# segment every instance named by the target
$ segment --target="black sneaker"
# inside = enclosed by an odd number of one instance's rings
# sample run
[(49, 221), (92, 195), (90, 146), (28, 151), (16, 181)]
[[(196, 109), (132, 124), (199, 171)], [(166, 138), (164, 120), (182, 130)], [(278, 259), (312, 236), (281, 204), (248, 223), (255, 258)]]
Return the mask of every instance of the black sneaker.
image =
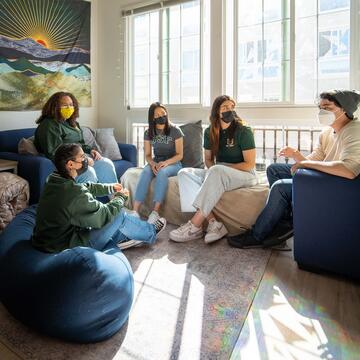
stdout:
[(283, 245), (289, 239), (294, 235), (293, 227), (291, 222), (282, 222), (280, 223), (279, 223), (270, 236), (265, 239), (263, 243), (264, 247), (278, 247), (279, 245)]
[(167, 222), (165, 218), (162, 217), (162, 218), (157, 219), (153, 224), (155, 228), (156, 234), (158, 235), (159, 233), (165, 229), (166, 225)]
[(251, 230), (248, 230), (244, 233), (239, 235), (228, 237), (228, 244), (233, 247), (242, 248), (246, 249), (249, 248), (258, 248), (263, 246), (263, 245), (262, 241), (260, 241), (254, 238)]

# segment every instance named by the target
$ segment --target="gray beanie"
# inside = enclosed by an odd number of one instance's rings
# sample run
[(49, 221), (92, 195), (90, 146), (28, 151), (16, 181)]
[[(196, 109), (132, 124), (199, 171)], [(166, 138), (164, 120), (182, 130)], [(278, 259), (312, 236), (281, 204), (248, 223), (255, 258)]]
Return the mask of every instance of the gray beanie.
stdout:
[(322, 94), (327, 94), (333, 96), (336, 100), (341, 106), (349, 118), (353, 118), (354, 113), (357, 109), (360, 102), (360, 94), (358, 91), (354, 90), (329, 90), (331, 91), (326, 91)]

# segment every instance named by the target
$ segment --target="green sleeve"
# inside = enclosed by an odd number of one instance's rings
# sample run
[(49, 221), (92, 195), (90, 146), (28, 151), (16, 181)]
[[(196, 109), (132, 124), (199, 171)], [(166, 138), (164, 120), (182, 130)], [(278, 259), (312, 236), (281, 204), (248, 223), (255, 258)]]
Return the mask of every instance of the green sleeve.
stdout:
[(251, 128), (246, 126), (243, 126), (239, 132), (238, 139), (240, 146), (243, 151), (253, 149), (256, 147), (255, 144), (254, 136), (253, 132)]
[(70, 207), (70, 211), (72, 215), (71, 220), (72, 224), (81, 228), (85, 228), (89, 227), (93, 228), (98, 229), (109, 223), (120, 213), (121, 209), (124, 205), (125, 199), (120, 196), (116, 197), (108, 203), (104, 204), (92, 197), (92, 195), (88, 192), (82, 192), (78, 197), (77, 195)]
[(56, 149), (60, 146), (63, 142), (61, 135), (61, 130), (59, 125), (55, 119), (44, 119), (42, 123), (39, 125), (35, 134), (36, 142), (39, 146), (39, 149), (45, 156), (53, 161)]
[(101, 196), (106, 196), (115, 192), (114, 191), (113, 185), (115, 184), (110, 184), (94, 183), (88, 182), (90, 183), (87, 183), (81, 184), (86, 187), (91, 194), (96, 197)]
[(203, 147), (207, 150), (211, 150), (210, 135), (210, 127), (209, 127), (205, 129), (204, 134), (204, 142)]

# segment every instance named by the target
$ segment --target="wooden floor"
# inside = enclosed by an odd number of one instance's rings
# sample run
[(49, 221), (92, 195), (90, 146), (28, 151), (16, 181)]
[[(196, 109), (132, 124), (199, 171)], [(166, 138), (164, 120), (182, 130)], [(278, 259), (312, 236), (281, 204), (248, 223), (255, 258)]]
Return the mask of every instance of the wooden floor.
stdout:
[[(249, 360), (266, 359), (297, 359), (301, 360), (324, 359), (345, 360), (360, 359), (360, 284), (340, 278), (310, 273), (298, 269), (291, 252), (277, 252), (273, 251), (269, 262), (230, 360), (244, 359)], [(16, 354), (16, 349), (11, 349), (5, 344), (0, 342), (0, 360), (25, 360)]]
[(299, 270), (293, 259), (292, 252), (276, 252), (274, 250), (249, 312), (232, 355), (231, 359), (277, 359), (332, 359), (341, 360), (360, 359), (360, 284), (337, 277), (326, 275), (321, 275)]

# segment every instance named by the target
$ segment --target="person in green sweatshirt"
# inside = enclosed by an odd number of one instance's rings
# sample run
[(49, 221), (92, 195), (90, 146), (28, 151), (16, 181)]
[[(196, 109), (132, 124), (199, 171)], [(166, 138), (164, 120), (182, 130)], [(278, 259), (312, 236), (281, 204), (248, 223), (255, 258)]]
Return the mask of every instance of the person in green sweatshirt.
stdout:
[[(79, 144), (64, 144), (59, 146), (54, 155), (54, 161), (57, 171), (49, 175), (37, 207), (36, 222), (32, 238), (32, 245), (42, 251), (53, 253), (78, 246), (86, 246), (101, 250), (105, 249), (110, 242), (118, 244), (119, 248), (123, 249), (133, 246), (138, 246), (144, 243), (154, 244), (156, 236), (166, 225), (166, 220), (162, 218), (151, 224), (127, 213), (124, 209), (124, 204), (128, 197), (128, 191), (118, 183), (109, 184), (91, 183), (76, 183), (75, 178), (88, 169), (88, 159), (84, 152)], [(104, 196), (112, 194), (112, 200), (105, 204), (97, 200), (96, 196)]]
[(104, 157), (96, 150), (85, 144), (82, 130), (77, 120), (79, 116), (79, 105), (77, 100), (73, 94), (65, 92), (57, 92), (50, 97), (45, 104), (42, 110), (42, 114), (36, 122), (38, 126), (35, 132), (35, 138), (34, 143), (38, 151), (54, 162), (55, 150), (63, 143), (79, 143), (88, 157), (89, 166), (88, 170), (76, 178), (77, 183), (85, 182), (116, 183), (118, 180), (113, 162), (109, 159)]

